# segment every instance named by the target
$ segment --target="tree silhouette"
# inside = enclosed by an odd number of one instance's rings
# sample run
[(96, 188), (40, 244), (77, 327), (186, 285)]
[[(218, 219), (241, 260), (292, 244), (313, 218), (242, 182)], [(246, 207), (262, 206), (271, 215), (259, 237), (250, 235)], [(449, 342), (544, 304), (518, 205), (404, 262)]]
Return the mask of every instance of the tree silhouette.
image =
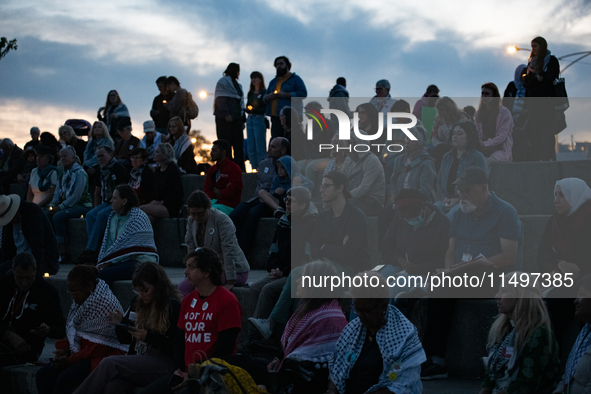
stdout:
[(196, 157), (200, 157), (201, 159), (200, 163), (210, 163), (210, 148), (205, 149), (204, 145), (210, 145), (213, 143), (203, 136), (201, 130), (191, 130), (189, 133), (190, 138), (196, 140), (193, 144), (194, 148), (194, 152), (196, 153)]
[(17, 50), (18, 46), (17, 45), (17, 40), (15, 39), (8, 41), (6, 37), (1, 37), (0, 40), (0, 59), (1, 59), (8, 54), (7, 53), (11, 50)]

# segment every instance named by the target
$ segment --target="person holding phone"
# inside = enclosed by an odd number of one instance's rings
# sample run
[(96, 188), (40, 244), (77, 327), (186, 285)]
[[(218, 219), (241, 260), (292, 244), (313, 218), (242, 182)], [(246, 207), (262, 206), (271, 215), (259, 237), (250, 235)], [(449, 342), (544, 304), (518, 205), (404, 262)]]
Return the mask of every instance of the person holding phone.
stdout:
[(109, 320), (114, 326), (120, 344), (129, 344), (129, 350), (127, 355), (107, 357), (99, 365), (78, 388), (76, 393), (114, 393), (127, 392), (136, 388), (145, 386), (179, 368), (183, 368), (184, 360), (181, 350), (178, 366), (173, 361), (175, 350), (183, 348), (184, 333), (177, 326), (181, 306), (180, 295), (172, 284), (163, 268), (155, 263), (147, 262), (137, 266), (132, 279), (134, 290), (137, 295), (132, 301), (129, 310), (123, 315), (118, 309), (110, 313)]

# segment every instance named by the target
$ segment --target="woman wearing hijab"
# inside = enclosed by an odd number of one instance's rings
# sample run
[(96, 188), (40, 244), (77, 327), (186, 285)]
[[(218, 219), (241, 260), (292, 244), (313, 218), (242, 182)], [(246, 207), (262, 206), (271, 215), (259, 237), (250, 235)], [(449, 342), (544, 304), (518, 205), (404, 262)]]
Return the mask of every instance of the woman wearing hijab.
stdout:
[(560, 76), (560, 66), (557, 58), (551, 55), (547, 42), (543, 37), (535, 37), (531, 43), (531, 51), (526, 75), (523, 79), (523, 84), (526, 90), (525, 97), (535, 97), (539, 99), (527, 99), (528, 121), (525, 132), (532, 145), (528, 152), (527, 161), (556, 161), (555, 144), (555, 135), (552, 125), (554, 120), (555, 108), (554, 101), (548, 98), (554, 95), (554, 81)]
[(244, 137), (243, 132), (245, 123), (244, 110), (245, 106), (244, 101), (244, 95), (242, 87), (238, 80), (240, 73), (240, 66), (235, 63), (230, 63), (224, 72), (224, 76), (217, 82), (215, 89), (214, 110), (217, 138), (227, 140), (232, 147), (233, 153), (233, 161), (240, 166), (242, 172), (245, 172), (244, 159)]
[(548, 222), (539, 243), (537, 261), (540, 272), (567, 274), (575, 281), (575, 285), (569, 289), (564, 287), (557, 287), (547, 295), (547, 303), (558, 340), (562, 338), (567, 326), (574, 316), (574, 308), (573, 301), (575, 297), (574, 292), (577, 280), (591, 273), (591, 212), (591, 190), (583, 180), (576, 178), (566, 178), (556, 182), (554, 193), (555, 212)]
[[(502, 286), (496, 296), (499, 315), (490, 329), (487, 346), (489, 353), (485, 376), (480, 394), (507, 393), (550, 393), (559, 378), (560, 365), (558, 344), (552, 332), (550, 320), (539, 288), (532, 286)], [(529, 274), (517, 272), (505, 274), (505, 284), (516, 274), (521, 278)], [(535, 282), (533, 275), (527, 283), (531, 284)]]
[(512, 137), (513, 127), (513, 119), (509, 110), (502, 106), (499, 90), (495, 84), (490, 82), (481, 85), (481, 97), (480, 104), (475, 116), (475, 122), (478, 132), (480, 140), (481, 150), (486, 159), (488, 174), (493, 163), (498, 162), (512, 162), (512, 151), (513, 141)]

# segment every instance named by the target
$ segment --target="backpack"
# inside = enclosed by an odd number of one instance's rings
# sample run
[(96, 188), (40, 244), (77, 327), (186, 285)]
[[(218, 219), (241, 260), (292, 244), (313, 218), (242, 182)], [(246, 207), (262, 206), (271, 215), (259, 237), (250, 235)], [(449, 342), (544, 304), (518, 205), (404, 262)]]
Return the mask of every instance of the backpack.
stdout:
[(199, 113), (199, 109), (197, 105), (193, 99), (191, 93), (187, 92), (186, 95), (186, 103), (184, 111), (185, 111), (184, 116), (184, 121), (187, 121), (189, 119), (196, 119)]

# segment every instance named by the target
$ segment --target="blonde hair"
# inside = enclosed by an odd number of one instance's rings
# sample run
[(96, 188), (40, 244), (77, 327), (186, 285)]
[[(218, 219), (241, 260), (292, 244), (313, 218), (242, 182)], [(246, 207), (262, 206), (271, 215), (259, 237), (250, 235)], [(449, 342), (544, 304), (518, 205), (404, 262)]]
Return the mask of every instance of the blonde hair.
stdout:
[(58, 135), (61, 133), (67, 134), (70, 139), (70, 141), (73, 139), (77, 138), (77, 137), (72, 127), (68, 125), (63, 125), (59, 127), (58, 131)]
[[(541, 292), (538, 286), (533, 286), (535, 278), (530, 274), (517, 271), (505, 274), (505, 284), (509, 290), (509, 293), (517, 300), (512, 314), (515, 331), (515, 342), (514, 346), (517, 352), (521, 352), (528, 342), (534, 330), (540, 327), (545, 327), (547, 332), (550, 350), (552, 350), (552, 332), (550, 318), (545, 304), (542, 298)], [(501, 312), (489, 330), (488, 341), (489, 347), (502, 341), (507, 334), (512, 330), (512, 325), (509, 317)], [(528, 278), (527, 286), (523, 287), (519, 285), (515, 286), (507, 284), (516, 274), (520, 285), (524, 282), (520, 279), (526, 274)]]
[(94, 127), (97, 123), (101, 125), (102, 133), (102, 137), (100, 138), (105, 138), (112, 142), (114, 141), (110, 135), (109, 130), (106, 124), (102, 121), (95, 121), (92, 126), (90, 135), (94, 140)]

